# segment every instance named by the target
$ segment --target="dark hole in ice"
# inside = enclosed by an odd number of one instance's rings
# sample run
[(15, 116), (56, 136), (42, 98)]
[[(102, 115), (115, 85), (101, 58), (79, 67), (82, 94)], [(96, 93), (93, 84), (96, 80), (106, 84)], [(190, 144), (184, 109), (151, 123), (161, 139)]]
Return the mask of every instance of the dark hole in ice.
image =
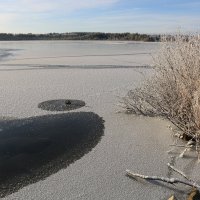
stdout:
[(85, 106), (85, 102), (80, 100), (66, 99), (60, 99), (56, 100), (51, 100), (43, 102), (38, 105), (38, 107), (44, 110), (53, 111), (68, 111), (80, 108), (84, 106)]
[(29, 184), (34, 183), (51, 175), (63, 168), (65, 168), (71, 163), (79, 159), (94, 148), (100, 140), (104, 132), (104, 120), (96, 114), (91, 112), (77, 112), (75, 113), (69, 113), (52, 115), (48, 115), (22, 119), (0, 120), (0, 189), (0, 197), (4, 197), (12, 193)]

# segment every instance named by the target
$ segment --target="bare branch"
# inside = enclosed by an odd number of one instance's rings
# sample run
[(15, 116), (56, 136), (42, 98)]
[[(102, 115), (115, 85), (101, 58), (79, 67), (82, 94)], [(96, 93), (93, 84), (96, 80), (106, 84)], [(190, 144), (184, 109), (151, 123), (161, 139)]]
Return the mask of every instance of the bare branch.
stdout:
[(172, 170), (176, 172), (182, 176), (186, 179), (190, 181), (190, 179), (181, 171), (177, 169), (169, 163), (167, 164), (169, 168), (170, 167)]
[(200, 185), (199, 185), (193, 181), (185, 181), (175, 178), (169, 178), (154, 176), (148, 176), (135, 173), (131, 172), (130, 170), (126, 170), (126, 174), (130, 177), (135, 178), (140, 178), (148, 180), (153, 180), (165, 182), (171, 184), (176, 184), (180, 183), (186, 185), (197, 188), (198, 189), (200, 189)]

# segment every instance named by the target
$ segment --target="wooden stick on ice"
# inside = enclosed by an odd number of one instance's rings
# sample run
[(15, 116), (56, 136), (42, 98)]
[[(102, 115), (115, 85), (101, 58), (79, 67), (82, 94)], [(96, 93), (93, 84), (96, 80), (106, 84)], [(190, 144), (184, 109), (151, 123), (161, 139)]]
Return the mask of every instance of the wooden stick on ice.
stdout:
[(175, 184), (179, 183), (193, 187), (194, 187), (200, 190), (200, 185), (199, 185), (193, 181), (191, 180), (184, 181), (176, 178), (169, 178), (154, 176), (147, 176), (131, 172), (130, 170), (126, 170), (126, 174), (130, 177), (135, 178), (140, 178), (148, 180), (155, 180), (165, 182), (171, 184)]

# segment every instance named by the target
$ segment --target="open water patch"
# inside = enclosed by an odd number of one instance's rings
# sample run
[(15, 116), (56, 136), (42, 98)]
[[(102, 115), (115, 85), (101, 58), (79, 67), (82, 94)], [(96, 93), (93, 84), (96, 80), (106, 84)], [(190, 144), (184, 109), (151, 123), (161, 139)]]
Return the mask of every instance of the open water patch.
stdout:
[(60, 99), (56, 100), (51, 100), (43, 102), (39, 104), (38, 103), (38, 108), (43, 109), (41, 110), (54, 111), (68, 111), (77, 109), (82, 107), (85, 106), (85, 102), (80, 100), (66, 99)]
[(65, 168), (71, 163), (79, 159), (94, 148), (99, 142), (104, 133), (104, 120), (96, 114), (92, 112), (77, 112), (73, 113), (69, 113), (52, 115), (47, 115), (22, 119), (0, 120), (0, 189), (0, 197), (4, 197), (20, 189), (29, 184), (34, 183), (51, 175), (59, 171), (60, 169)]

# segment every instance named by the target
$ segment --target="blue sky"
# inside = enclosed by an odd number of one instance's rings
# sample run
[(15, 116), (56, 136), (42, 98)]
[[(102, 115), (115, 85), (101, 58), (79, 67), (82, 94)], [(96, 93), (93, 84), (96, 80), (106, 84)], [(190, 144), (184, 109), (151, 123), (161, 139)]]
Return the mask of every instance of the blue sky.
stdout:
[(172, 33), (177, 31), (180, 29), (183, 31), (196, 32), (200, 32), (200, 0), (0, 0), (0, 32), (25, 33), (67, 32), (80, 32), (84, 31), (95, 32), (128, 32), (151, 33)]

